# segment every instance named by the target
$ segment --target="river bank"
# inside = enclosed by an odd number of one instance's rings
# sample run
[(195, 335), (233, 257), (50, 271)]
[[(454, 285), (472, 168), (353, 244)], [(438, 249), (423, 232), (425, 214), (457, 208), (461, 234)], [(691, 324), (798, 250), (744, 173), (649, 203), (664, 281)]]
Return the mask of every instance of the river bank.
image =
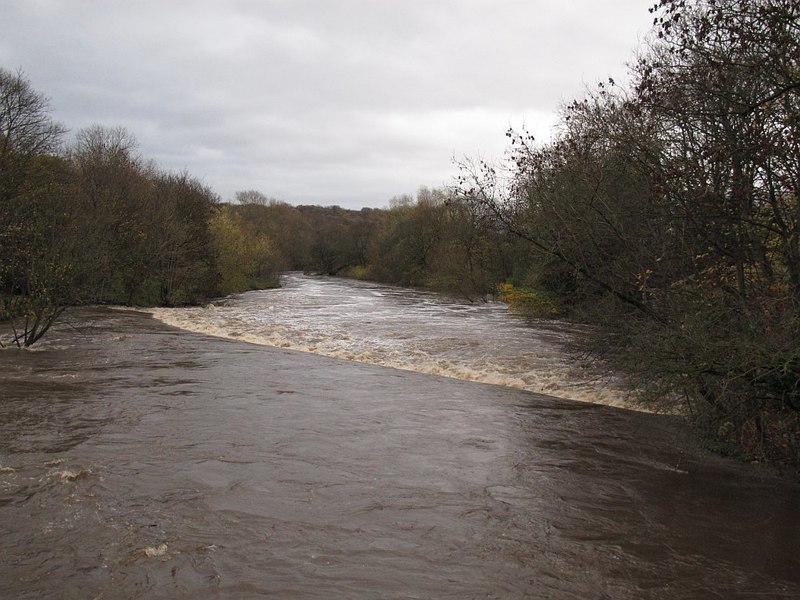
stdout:
[(332, 598), (793, 598), (800, 595), (800, 532), (796, 526), (800, 485), (770, 472), (709, 456), (698, 450), (672, 418), (558, 399), (523, 391), (442, 378), (182, 332), (140, 313), (83, 308), (69, 313), (37, 350), (0, 352), (0, 528), (4, 551), (0, 559), (0, 597), (31, 598)]

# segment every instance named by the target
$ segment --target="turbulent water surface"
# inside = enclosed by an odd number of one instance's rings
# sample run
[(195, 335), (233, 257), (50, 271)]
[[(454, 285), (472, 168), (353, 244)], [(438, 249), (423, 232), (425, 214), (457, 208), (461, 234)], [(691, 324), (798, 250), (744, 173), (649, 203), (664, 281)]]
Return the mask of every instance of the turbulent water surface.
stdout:
[[(308, 598), (401, 599), (541, 598), (548, 599), (800, 598), (800, 487), (795, 478), (709, 456), (696, 449), (672, 417), (550, 397), (523, 390), (446, 378), (181, 331), (135, 311), (73, 310), (35, 351), (0, 350), (0, 598)], [(297, 329), (281, 330), (296, 343), (325, 344), (338, 337), (353, 344), (343, 352), (361, 353), (357, 334), (349, 333), (343, 314), (377, 322), (370, 302), (343, 311), (344, 299), (325, 308), (322, 291), (297, 316)], [(504, 337), (510, 325), (490, 307), (458, 307), (424, 295), (409, 300), (410, 310), (430, 313), (432, 343), (448, 326), (441, 312), (463, 314), (466, 323), (477, 313), (488, 323), (479, 339)], [(215, 310), (228, 316), (227, 332), (259, 336), (271, 329), (267, 322), (250, 325), (245, 318), (247, 304), (285, 312), (275, 294), (247, 294)], [(312, 314), (328, 310), (335, 317), (314, 338)], [(386, 288), (359, 287), (368, 294), (395, 294)], [(314, 282), (320, 290), (333, 290), (331, 282)], [(554, 350), (548, 365), (564, 361)], [(400, 348), (410, 343), (397, 334)]]
[(166, 323), (197, 332), (408, 370), (501, 385), (573, 399), (620, 406), (627, 406), (624, 390), (609, 376), (589, 367), (586, 361), (568, 352), (565, 346), (579, 331), (563, 322), (525, 319), (508, 313), (505, 305), (498, 303), (471, 303), (427, 292), (338, 278), (312, 277), (295, 273), (283, 276), (281, 289), (249, 292), (202, 308), (154, 309), (153, 314)]

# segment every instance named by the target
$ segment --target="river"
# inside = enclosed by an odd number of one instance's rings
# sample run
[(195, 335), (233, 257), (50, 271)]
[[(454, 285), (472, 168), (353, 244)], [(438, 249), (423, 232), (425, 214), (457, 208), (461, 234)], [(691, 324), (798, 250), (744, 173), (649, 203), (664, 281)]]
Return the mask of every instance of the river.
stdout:
[(571, 341), (582, 333), (580, 328), (561, 321), (533, 320), (510, 314), (505, 304), (494, 302), (471, 303), (430, 292), (340, 278), (307, 276), (299, 273), (290, 273), (282, 277), (280, 289), (256, 291), (234, 296), (206, 307), (152, 310), (155, 316), (166, 323), (191, 331), (395, 368), (517, 388), (571, 399), (625, 407), (632, 406), (625, 389), (613, 376), (579, 355), (568, 350)]
[[(800, 598), (800, 486), (795, 478), (708, 455), (695, 447), (675, 418), (559, 398), (508, 387), (459, 380), (179, 330), (140, 312), (96, 308), (70, 311), (37, 350), (0, 350), (0, 598), (545, 598), (549, 599)], [(247, 304), (302, 292), (289, 286), (284, 290), (246, 294), (204, 311), (230, 312), (229, 334), (265, 335), (242, 319)], [(455, 308), (452, 301), (414, 293), (405, 300), (412, 306), (425, 299), (430, 313), (492, 313), (493, 307)], [(284, 310), (276, 299), (265, 308), (273, 314)], [(310, 282), (330, 292), (338, 282)], [(359, 284), (357, 289), (390, 293)], [(505, 328), (489, 330), (502, 339)]]

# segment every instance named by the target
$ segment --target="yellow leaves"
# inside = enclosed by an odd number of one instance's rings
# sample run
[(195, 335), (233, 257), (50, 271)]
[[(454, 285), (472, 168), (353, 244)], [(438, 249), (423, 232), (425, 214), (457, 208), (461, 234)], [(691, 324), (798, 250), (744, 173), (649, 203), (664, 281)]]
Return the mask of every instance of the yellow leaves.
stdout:
[(554, 301), (542, 293), (529, 288), (515, 288), (512, 284), (504, 283), (497, 286), (498, 299), (503, 302), (508, 304), (510, 309), (515, 312), (528, 316), (544, 318), (556, 316), (559, 312), (558, 308)]
[(513, 293), (514, 289), (513, 285), (508, 283), (497, 284), (497, 288), (499, 299), (504, 302), (507, 302), (506, 297)]

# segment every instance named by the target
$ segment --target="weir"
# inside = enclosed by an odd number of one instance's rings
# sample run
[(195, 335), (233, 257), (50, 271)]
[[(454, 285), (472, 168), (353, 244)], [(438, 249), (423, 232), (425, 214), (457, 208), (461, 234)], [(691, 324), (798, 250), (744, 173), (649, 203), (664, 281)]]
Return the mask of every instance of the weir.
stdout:
[(508, 312), (505, 304), (494, 302), (473, 303), (424, 291), (345, 279), (291, 273), (283, 276), (281, 289), (255, 291), (231, 297), (206, 307), (158, 308), (148, 311), (164, 323), (194, 332), (406, 370), (510, 387), (570, 399), (636, 409), (623, 385), (607, 372), (568, 349), (569, 343), (582, 332), (578, 326), (559, 321), (526, 319)]

